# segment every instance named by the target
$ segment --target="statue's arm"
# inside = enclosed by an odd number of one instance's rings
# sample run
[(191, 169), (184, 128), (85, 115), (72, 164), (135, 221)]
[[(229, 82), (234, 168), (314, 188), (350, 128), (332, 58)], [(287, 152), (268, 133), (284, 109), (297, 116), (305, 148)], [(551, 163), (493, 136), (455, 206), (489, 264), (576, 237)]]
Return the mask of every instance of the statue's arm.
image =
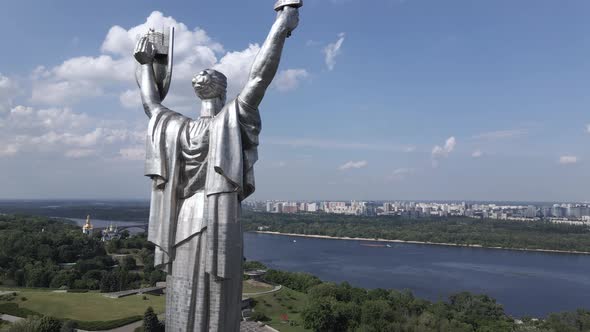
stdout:
[(257, 108), (262, 100), (267, 88), (271, 83), (277, 71), (279, 64), (285, 40), (296, 27), (298, 23), (298, 9), (293, 7), (284, 7), (283, 10), (279, 11), (276, 19), (267, 37), (255, 59), (251, 68), (249, 78), (239, 97), (242, 101), (251, 106)]
[(146, 37), (142, 37), (137, 44), (134, 52), (134, 56), (138, 63), (136, 70), (136, 80), (139, 87), (145, 113), (150, 118), (165, 107), (161, 103), (161, 99), (156, 82), (153, 66), (153, 61), (155, 53), (155, 50)]
[(152, 63), (146, 64), (140, 64), (137, 69), (137, 82), (139, 86), (143, 105), (146, 115), (150, 118), (158, 112), (162, 107), (160, 97), (156, 83)]

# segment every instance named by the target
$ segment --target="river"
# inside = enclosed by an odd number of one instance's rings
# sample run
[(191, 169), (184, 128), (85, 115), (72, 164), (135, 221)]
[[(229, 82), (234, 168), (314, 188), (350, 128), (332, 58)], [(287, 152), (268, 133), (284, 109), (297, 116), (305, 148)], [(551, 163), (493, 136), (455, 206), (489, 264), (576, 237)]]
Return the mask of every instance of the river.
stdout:
[(289, 271), (310, 273), (326, 281), (340, 282), (347, 281), (354, 286), (369, 288), (382, 288), (409, 289), (417, 296), (434, 301), (447, 299), (448, 295), (462, 291), (488, 294), (503, 305), (507, 313), (516, 317), (524, 316), (543, 317), (552, 312), (569, 311), (579, 308), (590, 309), (590, 255), (581, 255), (501, 250), (480, 248), (453, 247), (430, 245), (389, 243), (390, 247), (376, 247), (366, 246), (367, 242), (352, 240), (335, 240), (252, 233), (244, 233), (246, 259), (259, 261), (272, 268)]

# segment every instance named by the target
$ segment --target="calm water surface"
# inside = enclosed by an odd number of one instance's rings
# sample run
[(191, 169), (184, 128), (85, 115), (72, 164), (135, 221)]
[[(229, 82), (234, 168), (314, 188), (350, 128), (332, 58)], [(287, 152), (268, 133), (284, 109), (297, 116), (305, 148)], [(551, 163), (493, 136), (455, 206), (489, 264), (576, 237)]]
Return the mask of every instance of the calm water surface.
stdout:
[(272, 268), (290, 271), (311, 273), (326, 281), (340, 282), (347, 281), (353, 285), (366, 288), (382, 288), (411, 289), (417, 296), (434, 301), (447, 298), (450, 294), (462, 291), (488, 294), (504, 305), (506, 312), (517, 317), (525, 315), (542, 317), (551, 312), (568, 311), (580, 308), (590, 309), (590, 256), (516, 251), (409, 244), (390, 244), (391, 248), (361, 246), (362, 241), (318, 239), (264, 234), (244, 233), (246, 259), (260, 261)]

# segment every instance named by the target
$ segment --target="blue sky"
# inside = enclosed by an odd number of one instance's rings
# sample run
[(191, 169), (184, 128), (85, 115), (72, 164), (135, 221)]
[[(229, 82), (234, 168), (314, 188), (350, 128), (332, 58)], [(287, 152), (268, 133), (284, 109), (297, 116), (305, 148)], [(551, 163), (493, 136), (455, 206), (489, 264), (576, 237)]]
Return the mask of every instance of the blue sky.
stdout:
[[(507, 0), (483, 1), (463, 0), (306, 0), (300, 14), (300, 26), (287, 41), (278, 75), (261, 106), (263, 121), (259, 162), (256, 166), (257, 199), (365, 199), (590, 201), (589, 153), (590, 133), (590, 1)], [(143, 176), (143, 142), (147, 121), (142, 111), (134, 80), (131, 51), (135, 37), (151, 25), (157, 28), (173, 24), (177, 31), (173, 84), (165, 105), (189, 116), (197, 116), (199, 104), (190, 87), (190, 77), (205, 67), (216, 67), (230, 78), (229, 95), (236, 95), (245, 79), (251, 62), (274, 20), (273, 1), (207, 1), (32, 1), (6, 2), (0, 15), (4, 49), (0, 64), (0, 171), (3, 176), (0, 198), (148, 198), (149, 180)]]

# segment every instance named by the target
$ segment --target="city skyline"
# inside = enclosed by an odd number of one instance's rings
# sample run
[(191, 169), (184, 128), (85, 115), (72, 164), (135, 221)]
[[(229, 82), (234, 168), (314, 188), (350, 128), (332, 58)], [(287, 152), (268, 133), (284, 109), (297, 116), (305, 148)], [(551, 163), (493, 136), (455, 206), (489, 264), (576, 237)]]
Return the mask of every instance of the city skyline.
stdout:
[[(455, 0), (446, 2), (377, 0), (369, 6), (358, 0), (307, 1), (301, 13), (301, 26), (289, 40), (277, 79), (261, 107), (263, 126), (259, 161), (256, 166), (257, 188), (254, 199), (289, 199), (378, 200), (390, 197), (412, 200), (535, 201), (590, 201), (588, 169), (590, 132), (589, 96), (590, 76), (587, 14), (590, 3), (574, 0), (566, 6), (554, 1), (500, 1), (489, 3)], [(146, 199), (150, 181), (142, 176), (144, 131), (147, 125), (134, 83), (131, 50), (135, 34), (174, 24), (177, 30), (177, 54), (173, 83), (166, 105), (190, 116), (198, 114), (198, 102), (190, 90), (190, 77), (205, 67), (220, 68), (230, 79), (229, 95), (235, 95), (248, 72), (249, 66), (273, 19), (272, 2), (236, 3), (230, 7), (213, 1), (156, 3), (103, 1), (94, 5), (63, 1), (44, 3), (26, 1), (6, 4), (0, 16), (6, 44), (16, 46), (4, 54), (0, 70), (0, 169), (5, 176), (0, 198), (45, 199), (57, 198), (113, 199)]]

